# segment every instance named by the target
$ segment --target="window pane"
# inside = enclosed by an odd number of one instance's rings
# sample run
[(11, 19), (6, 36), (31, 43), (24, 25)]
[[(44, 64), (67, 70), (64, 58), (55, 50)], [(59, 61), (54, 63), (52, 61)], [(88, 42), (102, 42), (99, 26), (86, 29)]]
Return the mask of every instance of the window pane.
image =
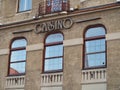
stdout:
[(62, 58), (54, 58), (52, 59), (46, 59), (45, 62), (45, 66), (44, 67), (45, 71), (58, 70), (62, 69)]
[(105, 29), (102, 27), (97, 27), (95, 28), (91, 28), (87, 30), (85, 37), (92, 37), (96, 36), (105, 35)]
[(26, 50), (20, 50), (18, 51), (12, 51), (11, 54), (11, 62), (19, 61), (26, 60)]
[(63, 45), (55, 45), (57, 46), (52, 46), (46, 47), (46, 52), (45, 56), (46, 58), (50, 57), (61, 56), (63, 55)]
[(23, 11), (30, 10), (32, 7), (32, 0), (19, 0), (19, 11)]
[(90, 53), (95, 52), (105, 51), (105, 39), (100, 39), (96, 40), (86, 41), (86, 53)]
[(105, 66), (105, 53), (97, 53), (99, 54), (94, 54), (86, 55), (85, 59), (86, 63), (85, 61), (85, 67), (94, 67)]
[(47, 0), (46, 4), (47, 2), (47, 6), (50, 6), (51, 4), (51, 0)]
[(12, 48), (14, 48), (23, 47), (27, 45), (27, 43), (25, 39), (17, 39), (19, 40), (15, 40), (12, 44)]
[(52, 0), (52, 11), (51, 9), (52, 12), (61, 11), (62, 9), (62, 0)]
[(26, 6), (26, 10), (30, 10), (32, 7), (32, 0), (27, 0), (26, 3), (27, 1)]
[(11, 63), (10, 66), (10, 75), (21, 74), (21, 73), (25, 73), (25, 62), (20, 62), (22, 63)]
[(19, 0), (19, 11), (24, 11), (24, 10), (25, 6), (24, 8), (25, 4), (25, 0)]
[(56, 34), (52, 34), (47, 37), (46, 42), (47, 43), (56, 42), (63, 41), (63, 35), (60, 33)]
[(55, 12), (59, 12), (63, 10), (64, 11), (65, 9), (66, 11), (69, 5), (66, 4), (68, 4), (68, 0), (46, 0), (46, 12), (48, 13)]

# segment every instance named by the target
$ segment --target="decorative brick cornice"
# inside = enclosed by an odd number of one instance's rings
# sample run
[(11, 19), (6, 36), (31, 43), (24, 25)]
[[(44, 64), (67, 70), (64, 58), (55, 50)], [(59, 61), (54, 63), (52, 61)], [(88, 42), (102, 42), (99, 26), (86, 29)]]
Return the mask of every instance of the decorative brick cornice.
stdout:
[(43, 22), (54, 19), (59, 19), (63, 18), (76, 16), (86, 14), (97, 12), (101, 11), (114, 9), (119, 8), (120, 8), (120, 3), (112, 3), (110, 4), (100, 5), (98, 6), (86, 8), (83, 8), (78, 10), (70, 11), (66, 14), (61, 15), (61, 13), (59, 13), (54, 15), (48, 16), (50, 15), (44, 15), (40, 17), (33, 18), (28, 20), (25, 20), (17, 22), (9, 23), (1, 25), (0, 26), (0, 30), (13, 27), (25, 25), (32, 24), (40, 22), (41, 22), (45, 21)]

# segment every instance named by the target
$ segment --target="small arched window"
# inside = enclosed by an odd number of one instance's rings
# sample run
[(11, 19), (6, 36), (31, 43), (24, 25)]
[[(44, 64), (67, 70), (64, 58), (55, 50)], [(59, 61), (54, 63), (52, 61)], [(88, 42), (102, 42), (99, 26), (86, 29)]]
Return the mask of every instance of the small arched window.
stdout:
[(8, 75), (18, 75), (25, 74), (25, 70), (26, 60), (26, 47), (27, 43), (26, 39), (22, 38), (21, 39), (17, 39), (13, 40), (12, 45), (11, 43), (10, 55), (9, 70)]
[(49, 72), (62, 71), (63, 67), (63, 35), (60, 33), (54, 33), (56, 34), (51, 34), (46, 37), (45, 42), (45, 52), (44, 56), (45, 54), (44, 59), (44, 66), (43, 69), (44, 67), (44, 72)]
[(101, 27), (95, 27), (91, 28), (88, 28), (87, 31), (86, 30), (84, 37), (85, 35), (84, 39), (85, 37), (84, 52), (84, 69), (87, 68), (96, 68), (105, 67), (106, 65), (106, 42), (105, 37), (106, 31), (105, 33), (105, 28)]

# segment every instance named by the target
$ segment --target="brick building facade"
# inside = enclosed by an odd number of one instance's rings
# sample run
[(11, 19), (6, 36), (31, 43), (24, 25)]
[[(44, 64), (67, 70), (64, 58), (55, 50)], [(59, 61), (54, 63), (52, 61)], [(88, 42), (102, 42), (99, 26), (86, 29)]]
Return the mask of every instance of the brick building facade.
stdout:
[(0, 0), (0, 90), (94, 90), (92, 89), (101, 90), (120, 90), (120, 43), (120, 25), (119, 27), (120, 19), (120, 2), (116, 0)]

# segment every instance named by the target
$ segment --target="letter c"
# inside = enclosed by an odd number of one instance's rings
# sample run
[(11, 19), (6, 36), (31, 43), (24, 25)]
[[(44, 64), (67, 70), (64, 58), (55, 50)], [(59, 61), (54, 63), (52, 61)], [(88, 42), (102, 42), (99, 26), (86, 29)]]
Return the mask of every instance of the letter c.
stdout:
[(35, 28), (35, 33), (38, 34), (42, 31), (41, 30), (40, 24), (37, 24)]

